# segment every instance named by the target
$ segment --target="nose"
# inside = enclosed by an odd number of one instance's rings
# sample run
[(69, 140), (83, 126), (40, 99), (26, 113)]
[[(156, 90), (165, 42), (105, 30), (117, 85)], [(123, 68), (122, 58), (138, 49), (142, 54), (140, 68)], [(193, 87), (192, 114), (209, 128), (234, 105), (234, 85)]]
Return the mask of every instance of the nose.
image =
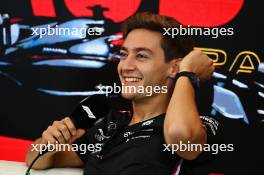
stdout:
[(120, 63), (122, 65), (121, 67), (124, 71), (128, 71), (135, 70), (136, 67), (135, 60), (133, 57), (133, 56), (130, 55), (124, 58), (121, 58)]

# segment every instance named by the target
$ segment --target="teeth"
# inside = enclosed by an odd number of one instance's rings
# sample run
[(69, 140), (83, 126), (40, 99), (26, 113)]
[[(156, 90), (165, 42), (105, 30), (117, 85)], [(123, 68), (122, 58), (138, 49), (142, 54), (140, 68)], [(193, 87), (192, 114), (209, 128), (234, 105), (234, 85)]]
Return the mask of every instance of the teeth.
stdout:
[(127, 82), (137, 82), (141, 80), (141, 78), (129, 77), (130, 78), (126, 77), (125, 80)]

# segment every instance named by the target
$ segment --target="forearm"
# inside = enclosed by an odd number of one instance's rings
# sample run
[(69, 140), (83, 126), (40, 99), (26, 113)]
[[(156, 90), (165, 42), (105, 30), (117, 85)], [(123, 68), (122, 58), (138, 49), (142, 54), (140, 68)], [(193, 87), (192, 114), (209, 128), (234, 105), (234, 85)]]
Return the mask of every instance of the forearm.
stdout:
[[(180, 77), (177, 81), (172, 97), (167, 110), (164, 125), (164, 134), (166, 143), (171, 144), (188, 143), (189, 140), (192, 143), (197, 143), (202, 144), (206, 143), (206, 134), (203, 128), (200, 120), (198, 111), (196, 106), (195, 97), (195, 92), (190, 81), (188, 77)], [(181, 154), (187, 154), (185, 153), (178, 153)]]
[[(54, 158), (55, 153), (53, 152), (51, 153), (47, 153), (39, 158), (34, 164), (32, 168), (35, 169), (44, 169), (51, 168), (53, 166)], [(29, 166), (34, 159), (36, 158), (39, 153), (39, 151), (33, 150), (33, 146), (32, 145), (27, 153), (26, 158), (26, 164)], [(41, 138), (39, 138), (33, 143), (34, 145), (41, 144)]]

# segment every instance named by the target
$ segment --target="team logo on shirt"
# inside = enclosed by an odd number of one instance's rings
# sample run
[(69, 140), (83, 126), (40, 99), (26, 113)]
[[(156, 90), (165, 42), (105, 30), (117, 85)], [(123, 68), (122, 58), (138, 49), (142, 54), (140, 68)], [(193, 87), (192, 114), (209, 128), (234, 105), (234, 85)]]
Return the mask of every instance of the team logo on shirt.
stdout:
[(116, 123), (112, 122), (109, 122), (108, 124), (108, 128), (107, 126), (108, 130), (115, 130), (117, 127)]
[(147, 126), (153, 123), (154, 120), (150, 120), (146, 121), (144, 123), (143, 122), (141, 126)]
[(200, 118), (202, 121), (203, 126), (207, 129), (210, 129), (214, 136), (215, 134), (216, 136), (216, 131), (218, 130), (219, 122), (211, 117), (207, 116), (200, 116)]
[(123, 136), (124, 136), (125, 139), (126, 137), (126, 142), (130, 141), (131, 140), (139, 139), (139, 138), (143, 139), (151, 137), (152, 134), (154, 130), (151, 128), (149, 129), (141, 129), (137, 131), (134, 132), (130, 131), (125, 132)]
[(83, 110), (87, 113), (88, 117), (91, 118), (96, 119), (95, 115), (91, 112), (90, 108), (87, 106), (82, 105)]
[(134, 134), (130, 131), (124, 133), (124, 137), (127, 137), (131, 135), (132, 134)]
[(101, 142), (106, 139), (109, 139), (111, 137), (106, 135), (105, 135), (103, 130), (102, 129), (98, 129), (94, 136), (95, 136), (95, 139), (100, 142)]

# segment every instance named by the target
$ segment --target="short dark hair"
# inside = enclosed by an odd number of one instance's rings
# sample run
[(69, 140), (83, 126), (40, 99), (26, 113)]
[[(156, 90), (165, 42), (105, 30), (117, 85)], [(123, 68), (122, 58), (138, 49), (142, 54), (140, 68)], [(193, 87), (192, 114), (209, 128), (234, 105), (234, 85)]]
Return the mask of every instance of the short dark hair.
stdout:
[[(125, 20), (122, 26), (123, 37), (126, 38), (127, 36), (132, 30), (141, 28), (159, 32), (162, 36), (161, 48), (163, 49), (165, 56), (165, 61), (167, 62), (173, 59), (178, 58), (182, 58), (187, 55), (191, 51), (192, 51), (194, 47), (194, 43), (191, 37), (187, 35), (178, 35), (173, 38), (168, 35), (163, 35), (164, 31), (164, 28), (179, 28), (180, 24), (174, 18), (151, 13), (149, 12), (144, 12), (142, 13), (138, 13), (132, 16)], [(212, 107), (211, 106), (213, 102), (214, 93), (213, 84), (212, 80), (201, 83), (201, 86), (196, 94), (196, 101), (198, 109), (200, 115), (207, 115), (211, 113)]]
[(159, 32), (162, 36), (162, 40), (161, 47), (163, 49), (165, 56), (165, 60), (166, 62), (176, 58), (182, 58), (188, 54), (189, 52), (193, 50), (193, 41), (190, 36), (177, 36), (173, 38), (171, 36), (162, 34), (165, 32), (164, 28), (178, 28), (181, 26), (180, 25), (174, 18), (166, 16), (162, 16), (157, 14), (155, 14), (148, 12), (143, 12), (141, 13), (136, 13), (135, 15), (131, 16), (125, 20), (122, 26), (123, 37), (126, 38), (127, 36), (132, 30), (141, 28)]

